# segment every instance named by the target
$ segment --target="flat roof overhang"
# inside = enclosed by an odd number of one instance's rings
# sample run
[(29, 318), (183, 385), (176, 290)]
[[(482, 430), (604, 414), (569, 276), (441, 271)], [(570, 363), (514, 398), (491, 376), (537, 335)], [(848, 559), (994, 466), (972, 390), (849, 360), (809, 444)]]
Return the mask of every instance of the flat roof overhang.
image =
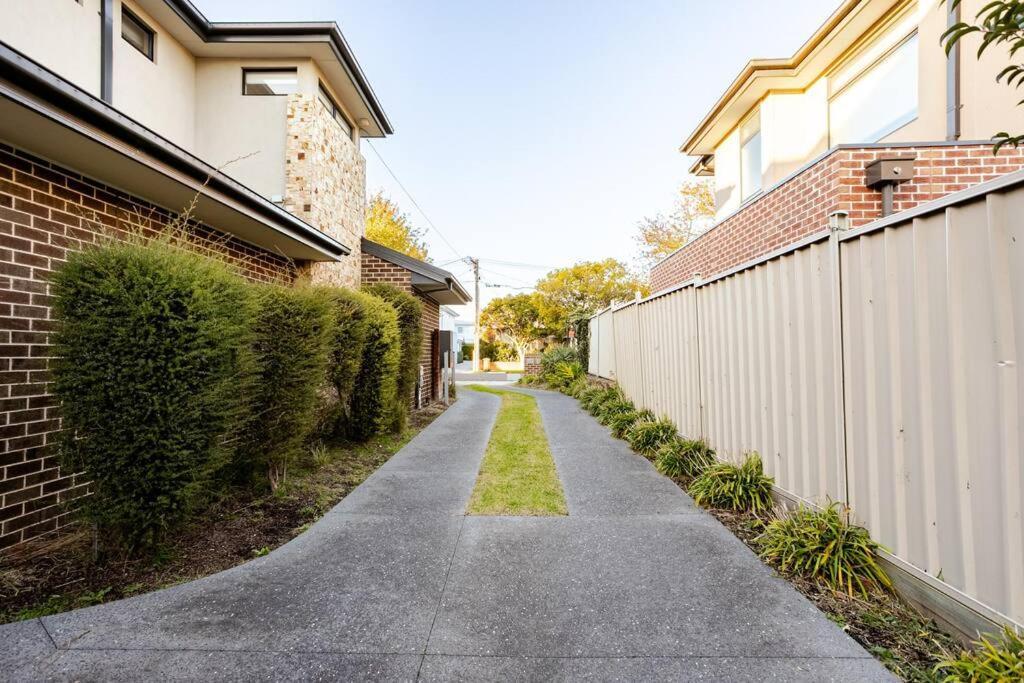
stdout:
[(471, 297), (454, 275), (448, 271), (362, 237), (361, 246), (363, 251), (407, 270), (411, 275), (411, 285), (416, 292), (440, 305), (456, 305), (468, 303)]
[(184, 212), (196, 198), (193, 219), (265, 250), (296, 260), (336, 261), (350, 253), (350, 248), (318, 230), (101, 101), (64, 80), (0, 42), (0, 140), (175, 213)]
[(393, 127), (336, 22), (211, 22), (188, 0), (137, 0), (142, 8), (164, 27), (196, 57), (209, 57), (251, 59), (290, 59), (301, 57), (313, 59), (357, 122), (365, 119), (366, 125), (360, 124), (363, 137), (375, 138), (393, 134)]
[(808, 88), (865, 33), (897, 6), (905, 5), (907, 0), (844, 0), (815, 33), (790, 58), (750, 60), (691, 134), (680, 146), (679, 151), (692, 156), (712, 155), (719, 144), (752, 109), (771, 91), (798, 91)]

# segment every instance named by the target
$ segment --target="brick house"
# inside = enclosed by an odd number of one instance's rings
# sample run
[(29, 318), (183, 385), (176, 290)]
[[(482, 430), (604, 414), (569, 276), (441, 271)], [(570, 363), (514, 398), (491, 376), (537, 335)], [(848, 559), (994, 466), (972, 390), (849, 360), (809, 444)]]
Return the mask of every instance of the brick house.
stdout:
[(392, 134), (392, 127), (336, 23), (212, 23), (187, 0), (37, 0), (0, 4), (0, 346), (0, 549), (64, 526), (71, 515), (65, 503), (88, 492), (80, 474), (61, 471), (53, 451), (61, 425), (48, 374), (49, 333), (53, 328), (47, 279), (70, 251), (108, 239), (155, 235), (191, 205), (188, 238), (198, 249), (227, 258), (251, 280), (289, 282), (302, 273), (314, 281), (358, 287), (362, 272), (361, 241), (365, 225), (365, 164), (359, 140)]
[(429, 403), (440, 398), (441, 373), (439, 337), (441, 306), (465, 304), (472, 299), (456, 278), (448, 271), (363, 238), (361, 242), (362, 262), (362, 280), (363, 284), (378, 283), (391, 284), (414, 295), (423, 304), (423, 335), (420, 364), (422, 380), (416, 396), (412, 397), (413, 405)]
[(984, 0), (965, 0), (957, 9), (936, 0), (846, 0), (791, 58), (751, 60), (680, 148), (697, 159), (690, 172), (713, 179), (716, 205), (715, 223), (708, 231), (653, 266), (650, 274), (652, 290), (660, 291), (697, 278), (707, 279), (772, 252), (828, 227), (832, 216), (855, 228), (883, 215), (883, 188), (867, 185), (866, 168), (878, 160), (899, 159), (914, 174), (891, 188), (891, 210), (897, 212), (1024, 168), (1024, 150), (1004, 149), (995, 155), (990, 137), (999, 131), (1024, 128), (1024, 110), (1017, 107), (1018, 93), (994, 78), (1008, 60), (1003, 50), (991, 49), (980, 60), (976, 58), (977, 36), (971, 36), (947, 58), (939, 39), (944, 29), (961, 14), (970, 20), (984, 4)]

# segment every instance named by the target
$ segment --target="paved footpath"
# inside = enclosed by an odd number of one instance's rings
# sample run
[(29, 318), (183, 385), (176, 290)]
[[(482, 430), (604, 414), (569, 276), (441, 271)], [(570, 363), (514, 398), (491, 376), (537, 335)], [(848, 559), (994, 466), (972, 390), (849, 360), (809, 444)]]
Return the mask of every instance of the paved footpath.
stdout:
[(562, 518), (467, 517), (463, 515), (499, 404), (497, 396), (462, 390), (458, 402), (303, 535), (270, 554), (220, 574), (128, 600), (0, 627), (0, 680), (176, 680), (576, 680), (891, 680), (879, 663), (759, 561), (739, 540), (584, 412), (568, 396), (535, 391), (570, 509)]

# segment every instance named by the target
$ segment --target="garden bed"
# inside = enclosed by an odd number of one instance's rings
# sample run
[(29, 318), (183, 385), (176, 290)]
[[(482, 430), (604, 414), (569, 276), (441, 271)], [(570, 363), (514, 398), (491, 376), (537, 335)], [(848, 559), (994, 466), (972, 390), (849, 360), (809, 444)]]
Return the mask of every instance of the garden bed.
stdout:
[(125, 558), (108, 557), (101, 561), (94, 561), (92, 532), (80, 525), (66, 532), (13, 548), (0, 561), (0, 623), (32, 618), (127, 597), (195, 579), (227, 569), (267, 553), (300, 534), (376, 470), (445, 409), (439, 404), (411, 413), (408, 428), (400, 435), (380, 435), (363, 444), (332, 444), (316, 451), (305, 466), (292, 472), (276, 493), (255, 494), (249, 489), (229, 494), (161, 545), (154, 555)]

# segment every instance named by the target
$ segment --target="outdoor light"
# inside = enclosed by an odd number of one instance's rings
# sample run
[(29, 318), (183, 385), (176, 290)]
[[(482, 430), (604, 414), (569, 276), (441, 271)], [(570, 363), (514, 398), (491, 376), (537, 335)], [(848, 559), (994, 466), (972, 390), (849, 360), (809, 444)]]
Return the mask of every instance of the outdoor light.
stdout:
[(865, 183), (868, 188), (882, 191), (882, 217), (889, 216), (893, 211), (893, 196), (895, 186), (913, 179), (914, 175), (914, 157), (879, 159), (865, 166)]

